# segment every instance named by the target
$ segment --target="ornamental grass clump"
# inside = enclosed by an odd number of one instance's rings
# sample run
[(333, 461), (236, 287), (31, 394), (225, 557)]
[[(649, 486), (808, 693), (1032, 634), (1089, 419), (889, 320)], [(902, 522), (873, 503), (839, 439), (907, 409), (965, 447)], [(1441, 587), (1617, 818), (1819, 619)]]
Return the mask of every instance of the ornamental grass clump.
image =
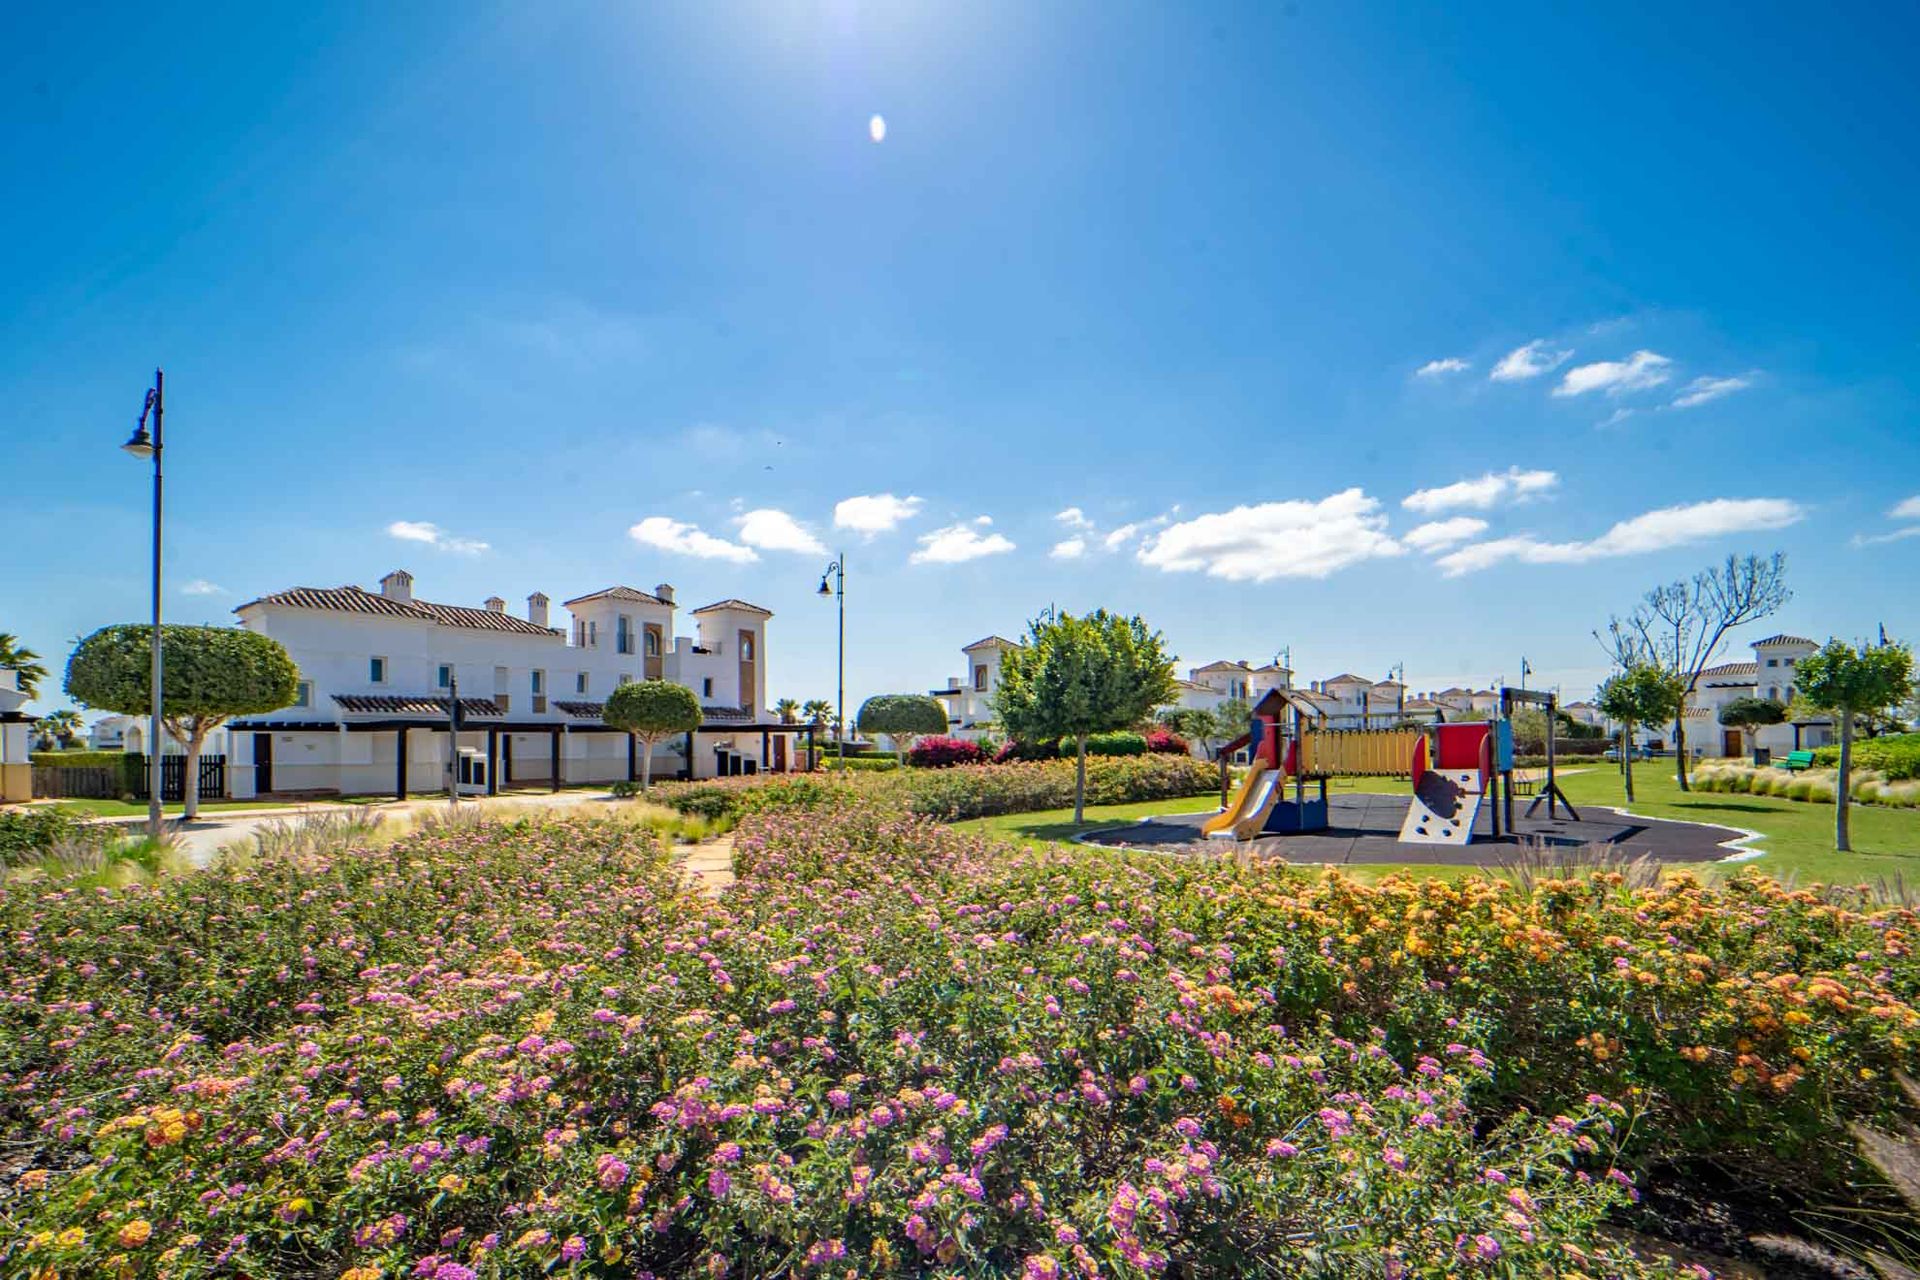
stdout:
[(0, 1145), (12, 1168), (0, 1273), (34, 1275), (421, 1277), (522, 1276), (1642, 1276), (1675, 1274), (1670, 1263), (1636, 1260), (1602, 1227), (1634, 1198), (1632, 1164), (1708, 1157), (1753, 1185), (1843, 1187), (1857, 1168), (1846, 1120), (1887, 1127), (1908, 1116), (1892, 1078), (1918, 1036), (1915, 912), (1749, 877), (1712, 891), (1684, 876), (1636, 887), (1616, 875), (1509, 883), (1390, 880), (1373, 887), (1266, 866), (1009, 847), (905, 814), (892, 797), (836, 786), (826, 803), (749, 812), (736, 832), (736, 884), (716, 899), (688, 892), (644, 825), (573, 817), (441, 826), (376, 845), (274, 852), (114, 891), (45, 883), (0, 887)]

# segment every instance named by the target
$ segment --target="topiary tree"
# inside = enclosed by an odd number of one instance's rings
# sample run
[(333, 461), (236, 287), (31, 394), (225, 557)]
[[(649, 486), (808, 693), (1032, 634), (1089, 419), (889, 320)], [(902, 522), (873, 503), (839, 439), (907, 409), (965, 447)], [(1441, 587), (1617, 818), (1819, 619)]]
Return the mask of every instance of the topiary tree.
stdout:
[(903, 765), (915, 739), (922, 735), (947, 733), (949, 720), (945, 707), (937, 700), (927, 695), (901, 694), (882, 694), (870, 698), (862, 704), (856, 717), (856, 726), (862, 733), (887, 735)]
[(603, 722), (614, 728), (626, 731), (641, 745), (642, 793), (650, 789), (651, 759), (658, 742), (697, 730), (703, 719), (703, 712), (697, 697), (690, 688), (671, 681), (650, 679), (619, 685), (607, 698), (602, 714)]
[[(192, 819), (199, 810), (198, 763), (207, 735), (234, 716), (266, 713), (290, 705), (296, 696), (299, 671), (282, 644), (264, 635), (234, 627), (166, 625), (161, 628), (163, 722), (166, 732), (185, 746), (184, 817)], [(148, 624), (122, 624), (104, 627), (80, 641), (69, 662), (65, 679), (66, 693), (85, 706), (135, 716), (150, 712), (152, 627)], [(149, 752), (161, 752), (163, 742), (150, 742)]]
[(1796, 679), (1799, 694), (1809, 705), (1834, 714), (1840, 733), (1836, 802), (1835, 847), (1839, 852), (1850, 852), (1850, 779), (1852, 744), (1856, 717), (1882, 714), (1910, 696), (1914, 675), (1912, 653), (1905, 645), (1885, 643), (1857, 649), (1836, 639), (1798, 663)]
[(1021, 740), (1070, 738), (1075, 742), (1076, 768), (1074, 819), (1077, 826), (1084, 818), (1087, 737), (1130, 728), (1173, 697), (1172, 663), (1159, 632), (1151, 631), (1139, 617), (1122, 617), (1102, 609), (1082, 617), (1062, 613), (1033, 621), (1024, 647), (1004, 651), (994, 708), (1009, 733)]
[(1630, 803), (1635, 799), (1632, 765), (1633, 733), (1636, 726), (1662, 723), (1674, 716), (1686, 697), (1686, 684), (1682, 677), (1651, 661), (1631, 666), (1610, 678), (1600, 686), (1594, 699), (1595, 704), (1608, 719), (1618, 725), (1626, 801)]
[(1787, 708), (1779, 702), (1759, 697), (1743, 696), (1731, 700), (1720, 708), (1717, 721), (1723, 726), (1745, 730), (1749, 733), (1758, 728), (1783, 723), (1787, 717)]

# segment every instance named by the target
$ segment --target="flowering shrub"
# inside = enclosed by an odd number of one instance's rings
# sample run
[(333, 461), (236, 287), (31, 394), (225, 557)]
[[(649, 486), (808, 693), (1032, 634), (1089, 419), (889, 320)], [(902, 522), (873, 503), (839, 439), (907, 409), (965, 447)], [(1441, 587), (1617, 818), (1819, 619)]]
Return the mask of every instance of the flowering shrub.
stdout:
[(1032, 742), (1010, 739), (997, 749), (993, 757), (994, 763), (1053, 760), (1060, 756), (1059, 746), (1055, 741)]
[[(1340, 1034), (1379, 1004), (1326, 982), (1352, 959), (1338, 898), (1292, 913), (1262, 904), (1263, 894), (1313, 894), (1289, 876), (1014, 852), (859, 803), (834, 820), (799, 811), (753, 817), (741, 834), (740, 883), (720, 902), (679, 891), (659, 848), (636, 827), (574, 820), (431, 831), (382, 848), (243, 863), (108, 894), (10, 885), (0, 903), (7, 999), (0, 1007), (0, 1139), (32, 1162), (15, 1180), (0, 1257), (10, 1271), (66, 1275), (621, 1276), (1007, 1275), (1668, 1274), (1597, 1235), (1598, 1218), (1633, 1192), (1609, 1158), (1624, 1109), (1597, 1096), (1502, 1121), (1473, 1112), (1504, 1070), (1442, 1021)], [(1270, 918), (1269, 942), (1242, 935)]]
[(1144, 736), (1145, 750), (1150, 753), (1177, 754), (1190, 754), (1190, 743), (1181, 735), (1163, 727), (1156, 727), (1149, 730)]
[[(1075, 761), (1069, 760), (982, 766), (967, 766), (900, 777), (898, 790), (881, 794), (913, 813), (948, 821), (1069, 807), (1073, 804)], [(1142, 756), (1138, 757), (1091, 757), (1087, 762), (1087, 803), (1096, 805), (1129, 803), (1209, 794), (1218, 790), (1217, 775), (1202, 763), (1186, 757)]]
[(943, 768), (961, 764), (978, 764), (984, 761), (985, 753), (980, 745), (974, 741), (944, 736), (931, 736), (918, 739), (908, 755), (910, 764), (924, 768)]

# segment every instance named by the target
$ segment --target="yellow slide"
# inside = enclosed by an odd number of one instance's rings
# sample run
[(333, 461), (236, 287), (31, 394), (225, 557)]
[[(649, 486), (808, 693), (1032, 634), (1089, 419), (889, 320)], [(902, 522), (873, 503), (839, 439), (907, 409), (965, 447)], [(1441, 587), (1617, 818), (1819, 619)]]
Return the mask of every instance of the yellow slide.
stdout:
[(1255, 761), (1230, 800), (1225, 810), (1203, 823), (1201, 830), (1204, 835), (1211, 838), (1234, 838), (1236, 825), (1258, 812), (1269, 810), (1274, 796), (1277, 777), (1263, 762)]

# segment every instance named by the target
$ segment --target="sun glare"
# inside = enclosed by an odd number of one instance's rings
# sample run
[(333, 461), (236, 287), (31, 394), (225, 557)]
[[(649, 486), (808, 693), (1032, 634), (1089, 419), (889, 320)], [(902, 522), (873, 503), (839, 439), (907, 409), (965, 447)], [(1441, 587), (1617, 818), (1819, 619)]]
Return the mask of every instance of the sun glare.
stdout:
[(883, 141), (886, 135), (887, 127), (886, 122), (881, 115), (875, 114), (870, 119), (868, 129), (871, 140), (875, 143), (879, 143)]

